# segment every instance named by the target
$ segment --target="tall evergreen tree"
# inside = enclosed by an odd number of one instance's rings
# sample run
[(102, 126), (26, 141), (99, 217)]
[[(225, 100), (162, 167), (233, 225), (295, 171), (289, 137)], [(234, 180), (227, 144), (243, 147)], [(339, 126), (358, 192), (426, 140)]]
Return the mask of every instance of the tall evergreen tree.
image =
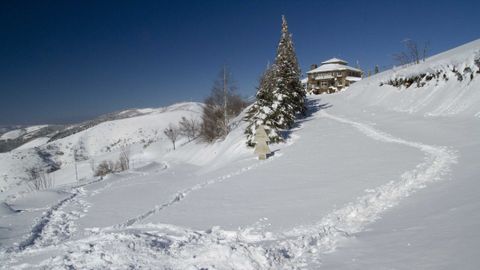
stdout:
[(279, 123), (281, 128), (289, 128), (293, 125), (296, 114), (299, 113), (304, 114), (306, 110), (305, 98), (306, 94), (301, 85), (300, 78), (301, 73), (294, 48), (292, 37), (288, 30), (288, 26), (285, 16), (282, 16), (282, 25), (281, 36), (277, 51), (275, 62), (275, 85), (274, 94), (281, 103), (278, 109), (279, 109), (277, 122)]
[(294, 48), (292, 37), (288, 30), (288, 26), (285, 17), (282, 15), (282, 27), (281, 36), (276, 55), (275, 64), (268, 68), (261, 77), (256, 97), (256, 101), (248, 111), (246, 115), (246, 120), (250, 122), (245, 132), (247, 136), (247, 143), (250, 147), (254, 145), (253, 139), (256, 128), (263, 124), (271, 142), (279, 142), (283, 140), (279, 133), (279, 129), (287, 129), (292, 127), (297, 114), (304, 114), (306, 110), (305, 98), (306, 94), (301, 84), (300, 79), (301, 74)]
[(256, 128), (261, 125), (264, 125), (266, 133), (269, 137), (269, 141), (276, 143), (283, 141), (278, 131), (279, 127), (278, 123), (275, 122), (277, 118), (277, 111), (273, 109), (280, 105), (280, 102), (276, 98), (274, 94), (275, 82), (274, 66), (269, 66), (262, 75), (259, 81), (259, 85), (257, 89), (256, 100), (248, 110), (246, 113), (245, 120), (250, 122), (245, 131), (247, 138), (247, 146), (255, 146), (254, 139)]

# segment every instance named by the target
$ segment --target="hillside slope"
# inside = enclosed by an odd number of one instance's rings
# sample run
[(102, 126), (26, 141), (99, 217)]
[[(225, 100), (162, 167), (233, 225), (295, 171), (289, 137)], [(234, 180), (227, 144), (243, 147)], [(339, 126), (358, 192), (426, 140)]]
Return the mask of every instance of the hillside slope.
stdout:
[[(49, 190), (6, 200), (0, 206), (0, 260), (4, 269), (78, 268), (97, 269), (125, 268), (186, 269), (477, 269), (480, 262), (478, 255), (480, 233), (477, 229), (480, 225), (479, 175), (480, 145), (479, 104), (471, 101), (477, 98), (479, 78), (475, 64), (476, 54), (480, 48), (480, 42), (476, 41), (429, 59), (424, 63), (382, 73), (357, 83), (342, 93), (308, 97), (309, 116), (297, 121), (297, 126), (288, 132), (286, 144), (270, 145), (273, 153), (266, 161), (259, 161), (245, 145), (241, 115), (235, 120), (235, 127), (226, 138), (209, 145), (199, 142), (183, 143), (176, 151), (168, 151), (166, 141), (157, 140), (144, 149), (137, 128), (151, 126), (153, 116), (105, 125), (81, 134), (66, 137), (64, 143), (84, 141), (84, 155), (98, 159), (112, 157), (118, 153), (106, 149), (120, 139), (130, 139), (131, 145), (138, 145), (133, 156), (138, 162), (134, 169), (100, 179), (87, 176), (79, 183), (72, 183)], [(470, 66), (472, 73), (459, 80), (454, 68)], [(440, 70), (440, 75), (426, 80), (427, 75)], [(177, 119), (182, 113), (173, 112), (167, 119)], [(59, 179), (73, 179), (65, 172)], [(87, 164), (80, 171), (89, 171)]]
[[(56, 139), (40, 137), (18, 148), (6, 153), (0, 153), (0, 192), (0, 198), (27, 189), (23, 183), (28, 179), (26, 169), (36, 167), (50, 171), (56, 171), (51, 175), (58, 185), (76, 182), (75, 167), (76, 162), (79, 180), (92, 177), (93, 172), (91, 167), (103, 160), (111, 160), (115, 161), (118, 157), (119, 148), (123, 145), (130, 145), (134, 160), (140, 164), (143, 160), (141, 154), (144, 148), (148, 148), (151, 144), (160, 141), (161, 146), (157, 146), (158, 154), (166, 152), (171, 148), (170, 143), (162, 131), (171, 123), (177, 124), (182, 117), (199, 119), (201, 113), (202, 105), (198, 103), (180, 103), (164, 108), (135, 110), (135, 112), (125, 111), (125, 117), (121, 112), (109, 117), (118, 120), (101, 121), (95, 120), (95, 125), (91, 124), (87, 129), (82, 126), (72, 126), (76, 131), (68, 135), (58, 132)], [(16, 187), (13, 191), (7, 192), (11, 187)]]
[[(480, 159), (480, 71), (480, 39), (430, 58), (424, 63), (381, 73), (352, 86), (346, 92), (329, 97), (329, 101), (344, 115), (352, 119), (362, 119), (363, 122), (374, 123), (376, 128), (395, 134), (405, 139), (445, 146), (454, 151), (457, 158), (450, 174), (450, 180), (433, 185), (406, 200), (392, 211), (385, 213), (382, 219), (369, 226), (367, 230), (356, 235), (354, 240), (342, 246), (340, 251), (332, 254), (324, 260), (323, 265), (326, 269), (466, 269), (477, 269), (480, 264), (478, 257), (480, 234), (477, 229), (480, 225), (480, 207), (478, 178), (480, 174), (478, 163)], [(412, 78), (434, 73), (446, 74), (444, 78), (420, 81), (423, 86), (417, 86), (416, 81), (408, 89), (405, 85), (393, 86), (384, 83), (400, 78)], [(459, 80), (459, 74), (451, 70), (459, 71), (463, 79)]]
[(471, 116), (480, 117), (480, 40), (477, 40), (429, 58), (419, 64), (394, 68), (365, 79), (361, 83), (352, 85), (345, 94), (346, 98), (353, 102), (358, 102), (365, 106), (378, 106), (395, 111), (428, 116)]

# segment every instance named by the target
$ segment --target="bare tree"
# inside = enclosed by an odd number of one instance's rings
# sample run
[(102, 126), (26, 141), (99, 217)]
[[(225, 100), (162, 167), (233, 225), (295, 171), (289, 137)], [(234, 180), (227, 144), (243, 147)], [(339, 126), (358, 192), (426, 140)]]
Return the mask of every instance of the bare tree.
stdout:
[(27, 184), (28, 188), (32, 191), (37, 191), (46, 189), (54, 187), (55, 183), (53, 177), (49, 174), (41, 170), (40, 168), (36, 167), (31, 167), (26, 169), (27, 177), (28, 177)]
[(217, 138), (228, 135), (230, 127), (230, 119), (237, 115), (241, 110), (247, 106), (247, 104), (240, 96), (236, 94), (236, 87), (231, 74), (226, 67), (224, 67), (215, 81), (210, 94), (205, 100), (205, 106), (203, 110), (201, 130), (201, 135), (205, 140), (210, 142)]
[(422, 58), (424, 62), (425, 60), (428, 52), (429, 46), (429, 42), (424, 43), (422, 51), (420, 51), (419, 47), (416, 42), (410, 39), (406, 39), (402, 41), (404, 43), (405, 49), (407, 51), (403, 51), (395, 54), (393, 56), (394, 61), (398, 63), (396, 64), (403, 65), (413, 63), (417, 64), (421, 62), (420, 61)]
[(204, 102), (205, 106), (203, 109), (201, 129), (201, 136), (205, 141), (210, 142), (224, 135), (223, 115), (223, 111), (222, 107), (215, 103), (212, 97), (208, 97)]
[(200, 124), (197, 120), (192, 117), (188, 119), (186, 117), (182, 117), (180, 122), (179, 123), (180, 134), (187, 137), (188, 141), (195, 139), (198, 135), (200, 128)]
[(393, 56), (393, 60), (399, 65), (405, 65), (409, 63), (410, 63), (410, 59), (408, 55), (404, 52), (399, 52), (401, 53), (395, 53)]
[(410, 60), (415, 63), (418, 64), (420, 59), (420, 55), (417, 44), (415, 41), (408, 39), (404, 41), (407, 50), (410, 55)]
[(171, 142), (172, 142), (173, 146), (173, 150), (177, 149), (176, 148), (175, 144), (180, 134), (180, 130), (179, 129), (176, 125), (172, 124), (169, 124), (168, 129), (167, 127), (164, 131), (164, 133)]
[(423, 53), (422, 57), (424, 62), (425, 62), (429, 48), (430, 48), (430, 44), (428, 41), (424, 43), (423, 49)]
[(129, 169), (130, 165), (130, 149), (129, 145), (124, 144), (120, 146), (119, 168), (120, 171), (124, 171)]

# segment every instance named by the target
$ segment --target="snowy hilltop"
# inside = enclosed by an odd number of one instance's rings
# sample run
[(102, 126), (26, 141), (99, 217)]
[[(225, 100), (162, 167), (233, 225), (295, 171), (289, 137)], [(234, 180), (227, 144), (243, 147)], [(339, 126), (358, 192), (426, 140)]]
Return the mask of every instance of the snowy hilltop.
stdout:
[[(272, 153), (266, 160), (259, 160), (247, 145), (245, 115), (252, 107), (246, 109), (230, 123), (232, 128), (226, 137), (210, 143), (184, 137), (179, 138), (175, 149), (163, 130), (185, 118), (201, 119), (203, 103), (180, 103), (165, 108), (139, 110), (120, 119), (110, 119), (79, 127), (73, 132), (64, 129), (56, 135), (23, 145), (0, 156), (0, 268), (5, 269), (477, 269), (479, 265), (480, 187), (478, 183), (480, 150), (480, 39), (470, 43), (432, 57), (421, 63), (398, 67), (361, 80), (344, 91), (329, 95), (312, 95), (307, 97), (305, 117), (296, 120), (291, 129), (282, 131), (285, 141), (268, 145)], [(102, 161), (118, 160), (126, 144), (129, 148), (129, 169), (96, 177), (95, 170)], [(39, 167), (51, 169), (47, 177), (53, 183), (47, 188), (36, 191), (27, 185), (28, 168)], [(7, 132), (1, 136), (23, 136), (34, 130)]]
[(359, 85), (353, 85), (347, 95), (349, 100), (353, 100), (369, 106), (376, 105), (396, 111), (429, 116), (472, 116), (480, 117), (480, 92), (474, 90), (480, 87), (478, 76), (480, 76), (480, 41), (478, 40), (429, 58), (418, 64), (397, 67), (376, 75)]

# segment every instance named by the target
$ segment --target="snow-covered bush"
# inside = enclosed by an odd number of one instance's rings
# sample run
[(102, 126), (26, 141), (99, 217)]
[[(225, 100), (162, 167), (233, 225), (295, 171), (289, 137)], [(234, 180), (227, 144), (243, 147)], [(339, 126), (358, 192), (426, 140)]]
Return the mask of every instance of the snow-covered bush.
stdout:
[(28, 176), (27, 183), (28, 188), (32, 191), (37, 191), (46, 189), (54, 187), (54, 181), (53, 177), (49, 174), (41, 170), (40, 168), (36, 167), (32, 167), (27, 169), (26, 168), (27, 178)]
[[(125, 171), (129, 169), (130, 167), (130, 147), (127, 145), (122, 145), (120, 148), (119, 159), (115, 162), (111, 161), (107, 161), (105, 160), (100, 163), (95, 170), (94, 175), (97, 176), (104, 176), (112, 173)], [(92, 167), (94, 163), (90, 163)]]
[(130, 159), (130, 147), (127, 145), (122, 145), (120, 148), (120, 154), (118, 162), (119, 164), (118, 168), (120, 171), (124, 171), (129, 169)]
[[(403, 87), (408, 88), (412, 86), (421, 87), (425, 86), (429, 82), (433, 80), (437, 82), (440, 80), (447, 81), (453, 76), (457, 81), (461, 82), (465, 79), (474, 80), (475, 74), (480, 72), (480, 58), (474, 60), (474, 65), (461, 66), (449, 65), (437, 69), (433, 72), (425, 73), (421, 73), (413, 75), (406, 77), (395, 77), (390, 79), (386, 81), (380, 82), (380, 86), (386, 85), (390, 85), (398, 88)], [(477, 68), (474, 66), (478, 66), (476, 73), (473, 71)]]
[(187, 137), (188, 141), (195, 139), (198, 135), (200, 131), (200, 124), (196, 119), (192, 117), (188, 119), (186, 117), (182, 117), (180, 122), (179, 123), (179, 127), (181, 135)]
[(167, 137), (172, 143), (174, 151), (176, 148), (176, 142), (178, 138), (180, 135), (180, 130), (177, 126), (173, 124), (169, 124), (168, 129), (167, 127), (164, 131), (164, 133)]
[(111, 173), (115, 172), (115, 164), (111, 161), (105, 161), (105, 160), (101, 162), (97, 167), (94, 175), (97, 176), (104, 176)]

